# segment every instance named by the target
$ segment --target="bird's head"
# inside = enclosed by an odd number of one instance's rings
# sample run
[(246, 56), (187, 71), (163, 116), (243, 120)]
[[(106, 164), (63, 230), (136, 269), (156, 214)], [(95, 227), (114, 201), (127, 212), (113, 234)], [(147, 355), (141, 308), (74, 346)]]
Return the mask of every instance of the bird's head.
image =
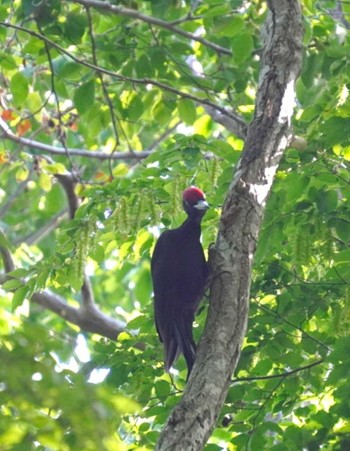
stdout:
[(188, 188), (183, 192), (183, 207), (185, 211), (189, 217), (197, 218), (201, 219), (204, 215), (209, 207), (209, 205), (205, 199), (204, 193), (197, 187), (192, 186)]

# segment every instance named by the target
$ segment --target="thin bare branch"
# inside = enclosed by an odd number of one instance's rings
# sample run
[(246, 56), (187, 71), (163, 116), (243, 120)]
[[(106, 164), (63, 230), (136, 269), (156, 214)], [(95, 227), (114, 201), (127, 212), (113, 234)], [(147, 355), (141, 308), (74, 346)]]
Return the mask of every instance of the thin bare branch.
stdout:
[(79, 206), (79, 200), (75, 193), (74, 188), (77, 181), (72, 174), (55, 174), (55, 176), (63, 188), (66, 195), (69, 208), (69, 215), (70, 219), (73, 219), (76, 211)]
[[(66, 195), (69, 208), (69, 215), (70, 219), (74, 219), (75, 213), (79, 206), (80, 201), (78, 197), (75, 192), (75, 186), (77, 181), (75, 177), (71, 174), (56, 174), (56, 177), (60, 183), (64, 190)], [(84, 270), (83, 279), (83, 284), (81, 289), (82, 303), (81, 310), (85, 312), (90, 311), (94, 314), (97, 310), (95, 303), (94, 296), (89, 277)]]
[(174, 125), (167, 129), (154, 140), (150, 145), (148, 149), (149, 152), (151, 152), (157, 148), (162, 142), (174, 132), (181, 123), (181, 121), (177, 121)]
[(344, 13), (342, 4), (346, 2), (338, 1), (336, 3), (336, 7), (333, 9), (326, 9), (326, 10), (330, 15), (334, 19), (339, 22), (341, 22), (344, 27), (348, 30), (350, 29), (350, 23), (346, 18), (345, 14)]
[(310, 369), (323, 363), (324, 363), (324, 359), (320, 359), (307, 365), (294, 369), (295, 370), (286, 371), (282, 373), (262, 376), (258, 376), (242, 377), (243, 378), (238, 377), (232, 380), (232, 384), (243, 382), (247, 382), (263, 380), (267, 380), (277, 378), (285, 378), (294, 374)]
[(13, 271), (15, 268), (14, 262), (11, 254), (9, 250), (9, 249), (6, 248), (2, 246), (0, 248), (0, 252), (2, 260), (3, 260), (4, 268), (6, 273)]
[[(77, 309), (69, 305), (64, 298), (48, 290), (44, 290), (33, 294), (30, 300), (55, 313), (67, 321), (76, 325), (85, 331), (97, 334), (104, 337), (116, 340), (119, 334), (125, 330), (125, 323), (109, 317), (101, 312), (93, 303), (87, 304)], [(8, 278), (7, 273), (15, 270), (15, 267), (12, 256), (9, 250), (1, 246), (0, 249), (0, 254), (4, 264), (5, 274), (0, 276), (0, 284), (4, 283)], [(89, 296), (89, 287), (85, 285), (86, 292), (86, 296)]]
[(24, 181), (20, 183), (19, 183), (16, 189), (12, 194), (8, 196), (6, 203), (3, 204), (0, 209), (0, 217), (4, 216), (5, 215), (7, 211), (23, 191), (26, 186), (28, 183), (29, 179), (28, 179)]
[(60, 223), (64, 220), (68, 218), (68, 211), (66, 210), (61, 211), (51, 218), (52, 219), (42, 227), (27, 235), (14, 240), (14, 244), (25, 242), (27, 245), (31, 245), (39, 243), (43, 239), (50, 233), (57, 228)]
[[(45, 39), (44, 44), (45, 50), (47, 57), (50, 69), (51, 91), (55, 99), (57, 115), (58, 115), (59, 127), (57, 136), (64, 150), (70, 164), (71, 169), (74, 173), (78, 175), (78, 171), (68, 151), (66, 143), (66, 138), (64, 130), (64, 125), (62, 119), (62, 115), (59, 98), (56, 89), (55, 73), (51, 56), (50, 48), (49, 44)], [(38, 28), (40, 32), (44, 37), (44, 35), (40, 27), (38, 21), (37, 24)]]
[(78, 3), (86, 7), (92, 7), (99, 10), (103, 10), (113, 14), (131, 18), (168, 30), (172, 33), (180, 35), (186, 38), (200, 43), (205, 46), (214, 50), (220, 55), (232, 55), (232, 51), (226, 48), (207, 40), (202, 37), (184, 30), (175, 26), (174, 23), (164, 21), (158, 18), (146, 15), (135, 9), (130, 9), (125, 7), (96, 0), (74, 0), (73, 3)]
[[(101, 85), (104, 98), (108, 106), (110, 113), (111, 120), (115, 138), (115, 143), (114, 147), (113, 152), (115, 151), (116, 147), (119, 143), (119, 136), (117, 126), (117, 120), (112, 102), (111, 101), (102, 73), (99, 72), (98, 74)], [(97, 67), (98, 65), (95, 37), (94, 35), (92, 19), (89, 7), (85, 7), (87, 15), (88, 23), (88, 27), (91, 45), (93, 62)]]
[(96, 309), (94, 300), (94, 296), (90, 280), (86, 273), (84, 275), (84, 282), (81, 289), (82, 299), (83, 300), (82, 309), (86, 310), (95, 309)]
[(255, 300), (256, 303), (260, 309), (272, 315), (276, 318), (279, 318), (282, 322), (295, 329), (300, 331), (302, 335), (303, 336), (313, 341), (319, 345), (320, 346), (329, 351), (331, 349), (319, 340), (314, 337), (307, 332), (299, 325), (297, 325), (291, 322), (285, 318), (279, 313), (278, 312), (267, 307)]
[(209, 105), (205, 105), (204, 108), (207, 113), (212, 119), (215, 123), (216, 122), (220, 124), (227, 130), (234, 134), (238, 137), (244, 140), (246, 136), (247, 132), (247, 124), (243, 120), (243, 119), (231, 112), (230, 116), (222, 114), (221, 112)]
[(101, 335), (102, 336), (115, 340), (121, 332), (125, 330), (125, 324), (109, 317), (101, 312), (94, 306), (92, 306), (88, 309), (77, 309), (69, 306), (63, 298), (54, 293), (48, 291), (44, 291), (33, 294), (32, 300), (46, 309), (50, 310), (57, 314), (66, 320), (78, 326), (83, 330)]
[[(40, 150), (50, 154), (54, 154), (58, 155), (67, 156), (65, 148), (45, 144), (28, 138), (17, 136), (4, 121), (0, 117), (0, 127), (2, 130), (1, 139), (7, 139), (30, 148)], [(102, 151), (91, 151), (84, 149), (79, 149), (67, 148), (68, 154), (86, 158), (91, 158), (101, 160), (128, 160), (132, 159), (141, 160), (150, 155), (151, 151), (131, 152), (121, 152), (110, 154), (105, 153)]]

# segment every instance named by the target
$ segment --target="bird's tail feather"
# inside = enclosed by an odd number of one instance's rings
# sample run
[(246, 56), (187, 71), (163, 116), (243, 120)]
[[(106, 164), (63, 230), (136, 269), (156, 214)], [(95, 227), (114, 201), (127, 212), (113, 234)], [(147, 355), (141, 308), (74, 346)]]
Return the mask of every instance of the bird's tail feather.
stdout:
[(168, 343), (165, 343), (164, 352), (164, 363), (165, 371), (169, 372), (172, 365), (177, 359), (180, 353), (180, 352), (177, 341), (172, 337), (171, 337)]
[(194, 363), (196, 350), (196, 346), (192, 334), (192, 321), (188, 323), (190, 324), (186, 324), (186, 322), (182, 322), (175, 324), (174, 331), (179, 350), (179, 353), (183, 353), (185, 358), (188, 369), (188, 376), (192, 369)]
[(192, 334), (192, 327), (193, 317), (189, 316), (187, 317), (178, 315), (175, 323), (172, 323), (171, 332), (164, 336), (162, 341), (164, 342), (164, 363), (165, 369), (168, 373), (172, 365), (178, 358), (181, 353), (184, 355), (188, 369), (188, 376), (192, 369), (194, 362), (196, 350), (196, 346)]

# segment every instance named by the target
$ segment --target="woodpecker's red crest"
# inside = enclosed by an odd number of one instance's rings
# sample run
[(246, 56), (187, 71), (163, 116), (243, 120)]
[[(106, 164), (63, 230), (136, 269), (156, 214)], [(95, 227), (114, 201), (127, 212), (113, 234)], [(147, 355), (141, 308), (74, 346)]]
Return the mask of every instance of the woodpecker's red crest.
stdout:
[(183, 195), (183, 201), (184, 201), (190, 204), (194, 204), (201, 200), (205, 200), (205, 196), (203, 192), (199, 188), (192, 186), (184, 190)]

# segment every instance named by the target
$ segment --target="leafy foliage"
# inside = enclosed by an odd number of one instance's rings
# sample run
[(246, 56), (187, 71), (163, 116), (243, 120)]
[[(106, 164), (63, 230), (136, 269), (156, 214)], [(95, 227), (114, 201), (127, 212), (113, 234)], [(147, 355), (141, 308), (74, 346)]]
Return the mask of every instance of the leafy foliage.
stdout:
[[(134, 15), (83, 6), (84, 2), (3, 1), (0, 7), (1, 132), (0, 153), (0, 241), (4, 272), (10, 272), (0, 288), (0, 333), (1, 449), (153, 449), (161, 427), (184, 389), (185, 365), (180, 359), (173, 381), (163, 373), (161, 352), (152, 319), (149, 259), (159, 229), (179, 225), (183, 219), (179, 194), (189, 183), (199, 185), (206, 193), (212, 207), (203, 221), (203, 247), (215, 241), (221, 206), (243, 146), (244, 134), (223, 126), (214, 111), (237, 125), (252, 119), (259, 73), (260, 29), (266, 15), (265, 2), (233, 0), (224, 2), (205, 0), (192, 7), (190, 2), (131, 1), (119, 3)], [(349, 445), (349, 355), (350, 301), (349, 280), (350, 200), (349, 16), (350, 8), (345, 2), (304, 0), (305, 50), (302, 74), (298, 82), (294, 132), (308, 144), (303, 148), (296, 144), (288, 151), (280, 167), (267, 208), (256, 257), (249, 326), (240, 361), (216, 430), (205, 449), (344, 450)], [(65, 313), (30, 301), (32, 295), (45, 289), (61, 298), (75, 312), (88, 307), (85, 284), (89, 276), (96, 305), (110, 317), (123, 320), (127, 325), (116, 341), (81, 331)], [(198, 339), (205, 321), (206, 303), (198, 314), (195, 332)]]

